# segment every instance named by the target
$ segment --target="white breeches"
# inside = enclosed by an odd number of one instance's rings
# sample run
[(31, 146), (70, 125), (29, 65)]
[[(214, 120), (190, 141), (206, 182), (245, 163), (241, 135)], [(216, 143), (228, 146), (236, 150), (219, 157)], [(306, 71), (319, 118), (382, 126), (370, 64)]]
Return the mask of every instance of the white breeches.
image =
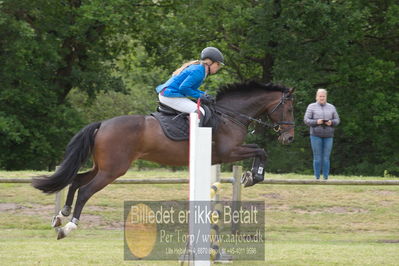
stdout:
[[(159, 100), (161, 103), (166, 105), (178, 111), (186, 113), (192, 113), (196, 111), (197, 109), (197, 104), (187, 98), (175, 97), (166, 97), (159, 94)], [(205, 115), (204, 109), (200, 106), (200, 110), (203, 115)]]

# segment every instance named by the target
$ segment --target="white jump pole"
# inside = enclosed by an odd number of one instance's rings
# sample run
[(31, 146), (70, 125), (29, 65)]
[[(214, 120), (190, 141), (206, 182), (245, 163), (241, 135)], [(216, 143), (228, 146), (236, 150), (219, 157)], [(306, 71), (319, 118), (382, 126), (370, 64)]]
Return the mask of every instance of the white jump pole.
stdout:
[[(198, 127), (199, 121), (198, 114), (194, 113), (190, 113), (190, 159), (189, 164), (190, 180), (189, 184), (190, 190), (189, 202), (190, 207), (189, 226), (189, 234), (192, 239), (189, 244), (189, 255), (190, 265), (199, 266), (206, 266), (210, 265), (210, 257), (209, 253), (210, 247), (210, 242), (209, 238), (211, 225), (210, 222), (202, 222), (198, 223), (199, 213), (198, 211), (203, 211), (203, 207), (210, 209), (211, 167), (212, 143), (212, 128)], [(199, 200), (207, 202), (203, 204), (198, 204)]]

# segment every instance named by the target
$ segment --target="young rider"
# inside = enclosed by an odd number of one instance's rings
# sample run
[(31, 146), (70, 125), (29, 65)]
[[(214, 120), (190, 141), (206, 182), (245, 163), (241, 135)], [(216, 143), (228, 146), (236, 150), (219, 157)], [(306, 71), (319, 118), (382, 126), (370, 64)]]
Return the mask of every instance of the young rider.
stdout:
[[(222, 53), (215, 47), (206, 47), (201, 53), (200, 60), (192, 61), (184, 64), (174, 72), (169, 80), (157, 87), (156, 90), (159, 94), (159, 101), (163, 104), (168, 106), (178, 111), (186, 113), (191, 113), (197, 111), (197, 104), (188, 98), (189, 97), (195, 99), (200, 98), (202, 103), (210, 103), (214, 101), (214, 98), (210, 95), (198, 89), (205, 79), (208, 74), (211, 75), (217, 73), (223, 64), (224, 58)], [(202, 115), (205, 115), (204, 110), (200, 108)]]

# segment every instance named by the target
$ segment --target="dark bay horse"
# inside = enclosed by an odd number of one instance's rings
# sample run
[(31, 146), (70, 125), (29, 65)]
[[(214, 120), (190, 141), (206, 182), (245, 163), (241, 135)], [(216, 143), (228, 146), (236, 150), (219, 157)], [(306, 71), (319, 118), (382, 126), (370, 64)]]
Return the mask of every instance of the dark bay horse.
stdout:
[[(166, 165), (177, 166), (188, 165), (189, 150), (187, 141), (172, 141), (164, 135), (159, 123), (153, 116), (145, 115), (132, 115), (116, 117), (105, 121), (93, 123), (84, 128), (72, 138), (66, 149), (64, 160), (58, 170), (50, 177), (38, 179), (34, 179), (32, 185), (36, 188), (46, 193), (54, 193), (70, 185), (65, 205), (58, 215), (54, 217), (52, 225), (58, 232), (58, 239), (65, 237), (71, 230), (76, 229), (83, 207), (89, 198), (119, 177), (125, 174), (134, 160), (143, 159)], [(294, 136), (294, 124), (292, 95), (294, 90), (279, 85), (251, 82), (224, 86), (217, 93), (215, 108), (220, 117), (217, 129), (213, 132), (212, 163), (217, 164), (238, 161), (254, 157), (258, 167), (253, 174), (256, 175), (261, 167), (261, 177), (263, 181), (263, 169), (266, 156), (265, 151), (256, 144), (243, 144), (250, 123), (254, 121), (270, 126), (280, 133), (278, 140), (284, 144), (292, 143)], [(75, 192), (79, 189), (71, 222), (61, 228), (61, 218), (70, 216)], [(78, 174), (80, 167), (92, 154), (94, 166), (90, 171)], [(268, 123), (257, 119), (266, 113), (273, 123)], [(255, 183), (253, 179), (249, 180)]]

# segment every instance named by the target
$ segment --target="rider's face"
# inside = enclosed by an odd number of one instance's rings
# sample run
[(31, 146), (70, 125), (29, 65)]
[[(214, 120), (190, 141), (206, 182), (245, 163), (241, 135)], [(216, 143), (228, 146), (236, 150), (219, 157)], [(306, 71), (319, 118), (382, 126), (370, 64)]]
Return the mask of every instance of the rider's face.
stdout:
[(213, 62), (210, 66), (210, 74), (214, 74), (218, 72), (222, 66), (223, 65), (219, 62)]

